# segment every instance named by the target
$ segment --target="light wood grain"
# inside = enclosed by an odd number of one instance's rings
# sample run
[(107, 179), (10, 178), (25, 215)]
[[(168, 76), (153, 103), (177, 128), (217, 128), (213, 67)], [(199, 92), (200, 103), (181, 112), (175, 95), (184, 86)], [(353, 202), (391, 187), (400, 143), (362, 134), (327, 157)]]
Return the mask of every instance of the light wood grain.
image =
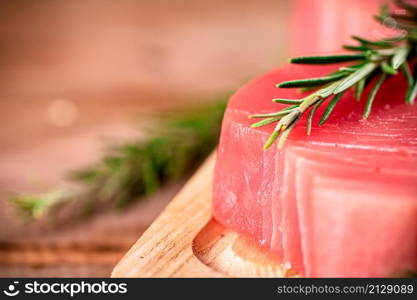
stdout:
[(284, 277), (294, 275), (273, 256), (265, 250), (260, 248), (250, 240), (232, 231), (225, 228), (214, 220), (211, 213), (212, 191), (212, 183), (215, 155), (213, 154), (190, 180), (156, 220), (133, 246), (113, 270), (112, 277)]
[(223, 275), (204, 264), (194, 255), (192, 247), (193, 240), (200, 231), (211, 219), (211, 190), (214, 161), (214, 155), (212, 155), (167, 207), (163, 212), (128, 252), (115, 268), (112, 274), (113, 277), (222, 277)]

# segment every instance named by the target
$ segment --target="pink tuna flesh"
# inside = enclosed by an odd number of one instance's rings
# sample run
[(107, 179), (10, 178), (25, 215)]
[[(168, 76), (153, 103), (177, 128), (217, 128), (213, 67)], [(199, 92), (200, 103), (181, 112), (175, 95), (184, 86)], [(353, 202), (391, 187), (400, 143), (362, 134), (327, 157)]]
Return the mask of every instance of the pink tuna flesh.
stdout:
[(295, 89), (277, 89), (274, 84), (287, 80), (323, 76), (338, 67), (306, 66), (290, 65), (270, 73), (244, 86), (231, 98), (224, 118), (215, 171), (213, 209), (215, 218), (225, 226), (250, 237), (282, 259), (283, 263), (306, 277), (336, 276), (391, 276), (400, 272), (417, 269), (417, 105), (405, 105), (406, 84), (401, 75), (390, 78), (383, 84), (376, 97), (371, 115), (366, 121), (360, 120), (370, 88), (366, 88), (361, 102), (356, 102), (351, 91), (346, 92), (323, 127), (318, 128), (318, 122), (329, 100), (316, 111), (311, 137), (305, 134), (305, 116), (293, 130), (283, 150), (279, 150), (274, 146), (265, 151), (261, 148), (272, 131), (274, 124), (255, 129), (249, 128), (253, 120), (247, 119), (250, 114), (277, 111), (286, 106), (270, 102), (274, 98), (302, 98), (301, 94)]

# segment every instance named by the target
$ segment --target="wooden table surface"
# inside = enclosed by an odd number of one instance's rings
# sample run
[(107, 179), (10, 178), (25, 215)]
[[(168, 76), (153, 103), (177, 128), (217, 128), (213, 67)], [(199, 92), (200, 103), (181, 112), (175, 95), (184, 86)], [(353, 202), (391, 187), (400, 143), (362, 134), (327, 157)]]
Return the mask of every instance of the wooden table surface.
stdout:
[(112, 277), (254, 277), (284, 277), (296, 275), (267, 250), (262, 248), (252, 240), (224, 227), (212, 217), (212, 189), (215, 160), (214, 152), (185, 185), (158, 217), (117, 264), (112, 273)]

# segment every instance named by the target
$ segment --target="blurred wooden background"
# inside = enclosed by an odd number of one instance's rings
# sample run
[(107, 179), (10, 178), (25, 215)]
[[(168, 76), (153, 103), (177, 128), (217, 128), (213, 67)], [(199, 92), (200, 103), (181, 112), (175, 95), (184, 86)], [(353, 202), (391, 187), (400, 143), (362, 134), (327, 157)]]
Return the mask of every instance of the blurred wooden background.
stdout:
[(288, 15), (291, 9), (290, 1), (278, 0), (213, 0), (209, 1), (163, 0), (27, 0), (25, 1), (0, 1), (0, 259), (0, 276), (108, 276), (114, 264), (138, 237), (181, 186), (181, 181), (159, 192), (150, 199), (137, 203), (125, 212), (106, 212), (87, 220), (75, 220), (69, 224), (58, 227), (43, 223), (22, 224), (5, 200), (10, 193), (43, 191), (58, 185), (70, 185), (65, 179), (66, 172), (96, 161), (103, 145), (110, 140), (122, 139), (138, 133), (134, 120), (141, 112), (158, 109), (169, 109), (188, 102), (207, 99), (221, 92), (233, 90), (246, 81), (284, 61), (287, 54)]

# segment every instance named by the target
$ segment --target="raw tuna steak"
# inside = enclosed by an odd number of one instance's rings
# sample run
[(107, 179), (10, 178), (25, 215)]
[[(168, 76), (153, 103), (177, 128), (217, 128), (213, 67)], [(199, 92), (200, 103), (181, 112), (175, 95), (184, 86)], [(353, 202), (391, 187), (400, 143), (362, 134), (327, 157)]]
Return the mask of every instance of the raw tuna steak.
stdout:
[[(290, 65), (270, 73), (244, 86), (231, 98), (224, 119), (218, 153), (214, 185), (214, 216), (223, 225), (250, 237), (282, 259), (284, 265), (305, 276), (311, 277), (346, 276), (391, 276), (404, 271), (417, 270), (417, 105), (405, 105), (406, 81), (400, 76), (389, 78), (382, 86), (376, 97), (371, 115), (366, 122), (361, 120), (365, 100), (358, 104), (350, 91), (345, 94), (326, 123), (320, 129), (317, 123), (327, 105), (322, 105), (316, 112), (311, 136), (306, 136), (305, 120), (301, 120), (291, 133), (283, 150), (278, 150), (275, 145), (268, 150), (262, 150), (263, 145), (272, 131), (274, 124), (255, 129), (249, 128), (253, 120), (247, 119), (250, 114), (277, 111), (285, 106), (270, 102), (274, 98), (301, 98), (296, 89), (279, 89), (275, 87), (276, 83), (288, 80), (321, 76), (327, 74), (336, 67)], [(363, 95), (364, 100), (369, 93), (369, 89)]]
[(293, 14), (291, 19), (289, 45), (292, 56), (297, 56), (305, 54), (308, 52), (325, 52), (340, 51), (341, 45), (346, 44), (352, 44), (351, 35), (358, 35), (372, 40), (398, 34), (398, 32), (382, 26), (371, 17), (379, 12), (381, 5), (381, 0), (298, 0), (293, 2)]

